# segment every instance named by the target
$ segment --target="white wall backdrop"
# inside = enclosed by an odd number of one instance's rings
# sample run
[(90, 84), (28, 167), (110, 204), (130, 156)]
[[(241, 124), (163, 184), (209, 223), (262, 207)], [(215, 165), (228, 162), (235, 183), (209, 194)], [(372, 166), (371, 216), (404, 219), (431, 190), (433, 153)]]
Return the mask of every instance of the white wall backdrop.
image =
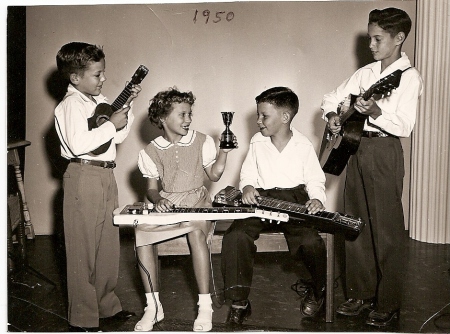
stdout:
[[(137, 166), (137, 152), (159, 133), (146, 119), (149, 100), (159, 91), (175, 85), (181, 90), (191, 90), (197, 98), (194, 108), (193, 128), (210, 135), (217, 140), (224, 128), (220, 111), (235, 111), (235, 116), (231, 128), (238, 138), (240, 148), (229, 154), (227, 168), (220, 181), (208, 186), (212, 194), (228, 185), (237, 185), (240, 167), (246, 153), (250, 137), (257, 131), (255, 97), (264, 90), (273, 86), (288, 86), (296, 92), (300, 99), (300, 110), (293, 123), (295, 127), (309, 137), (318, 152), (325, 124), (320, 118), (320, 105), (323, 94), (330, 91), (361, 66), (372, 61), (366, 36), (367, 19), (369, 10), (394, 6), (406, 10), (415, 23), (416, 0), (405, 1), (235, 2), (221, 3), (106, 5), (74, 6), (27, 6), (27, 138), (32, 144), (26, 150), (25, 185), (32, 221), (36, 234), (52, 234), (60, 223), (62, 166), (58, 156), (58, 142), (54, 136), (53, 112), (61, 92), (57, 84), (55, 56), (61, 46), (72, 41), (82, 41), (103, 46), (106, 54), (106, 71), (107, 79), (102, 92), (113, 101), (141, 63), (151, 70), (141, 85), (143, 90), (133, 105), (136, 118), (133, 129), (126, 141), (118, 149), (116, 175), (121, 206), (144, 198), (145, 185)], [(341, 209), (343, 175), (339, 177), (327, 175), (327, 210), (332, 211)], [(414, 62), (414, 28), (403, 47)], [(404, 195), (405, 211), (408, 212), (409, 170), (408, 166)], [(404, 140), (407, 166), (409, 162), (410, 140)]]

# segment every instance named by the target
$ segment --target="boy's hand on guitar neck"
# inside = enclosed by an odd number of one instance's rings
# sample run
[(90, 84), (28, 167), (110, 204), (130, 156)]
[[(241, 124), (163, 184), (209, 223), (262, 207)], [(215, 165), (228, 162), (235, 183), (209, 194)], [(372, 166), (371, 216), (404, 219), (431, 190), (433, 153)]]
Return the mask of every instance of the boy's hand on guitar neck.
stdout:
[(320, 200), (316, 199), (309, 199), (305, 204), (305, 206), (310, 214), (314, 214), (325, 210), (325, 208)]
[(358, 97), (354, 105), (355, 110), (364, 115), (372, 117), (374, 119), (378, 118), (382, 113), (381, 109), (380, 109), (375, 100), (374, 97), (372, 97), (366, 101), (362, 97)]
[(248, 185), (244, 187), (242, 193), (242, 203), (246, 205), (258, 205), (258, 198), (260, 195), (258, 191), (252, 186), (250, 185)]
[(117, 131), (118, 130), (123, 128), (127, 125), (128, 121), (128, 112), (130, 109), (130, 105), (133, 99), (137, 97), (141, 89), (140, 85), (133, 85), (130, 91), (131, 95), (130, 96), (123, 107), (112, 114), (109, 120), (113, 123)]

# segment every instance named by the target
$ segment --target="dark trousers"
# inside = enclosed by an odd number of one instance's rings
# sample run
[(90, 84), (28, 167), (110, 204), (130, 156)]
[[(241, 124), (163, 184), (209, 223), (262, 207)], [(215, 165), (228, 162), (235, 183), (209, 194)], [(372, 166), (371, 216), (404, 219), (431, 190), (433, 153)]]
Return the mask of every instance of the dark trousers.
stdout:
[[(302, 260), (311, 274), (316, 295), (322, 294), (326, 279), (326, 248), (323, 240), (316, 229), (304, 227), (299, 223), (291, 222), (276, 224), (254, 218), (235, 220), (225, 233), (222, 244), (222, 273), (224, 281), (225, 299), (235, 301), (240, 301), (248, 298), (252, 281), (254, 260), (257, 248), (254, 242), (258, 239), (261, 232), (274, 229), (284, 233), (291, 256)], [(296, 203), (303, 204), (309, 199), (303, 187), (302, 187), (290, 190), (280, 189), (272, 189), (268, 190), (258, 189), (261, 196), (265, 196)]]
[(384, 312), (390, 311), (400, 308), (402, 280), (403, 274), (403, 258), (404, 248), (401, 242), (405, 231), (402, 203), (402, 194), (404, 171), (403, 151), (399, 139), (394, 137), (378, 138), (367, 138), (363, 137), (357, 152), (350, 160), (347, 169), (347, 175), (345, 187), (345, 213), (360, 217), (367, 223), (360, 236), (354, 241), (346, 241), (346, 253), (347, 297), (358, 299), (377, 298), (378, 312)]

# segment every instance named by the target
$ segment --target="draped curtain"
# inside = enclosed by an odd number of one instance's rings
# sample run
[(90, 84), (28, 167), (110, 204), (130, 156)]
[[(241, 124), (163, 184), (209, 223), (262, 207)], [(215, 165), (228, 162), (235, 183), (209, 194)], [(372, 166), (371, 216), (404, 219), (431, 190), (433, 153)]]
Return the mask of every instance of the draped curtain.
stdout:
[(410, 221), (409, 232), (410, 237), (417, 240), (430, 243), (450, 243), (450, 198), (449, 169), (450, 157), (449, 153), (450, 139), (450, 14), (450, 0), (417, 0), (416, 67), (421, 73), (424, 80), (424, 90), (420, 99), (416, 125), (412, 136)]

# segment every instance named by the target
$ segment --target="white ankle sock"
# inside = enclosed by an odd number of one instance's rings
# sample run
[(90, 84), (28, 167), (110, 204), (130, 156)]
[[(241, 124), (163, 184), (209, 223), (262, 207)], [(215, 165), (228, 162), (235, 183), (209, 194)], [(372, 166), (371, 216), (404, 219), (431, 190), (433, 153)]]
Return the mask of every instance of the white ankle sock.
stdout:
[(164, 319), (164, 314), (162, 306), (159, 300), (159, 292), (152, 293), (146, 293), (147, 306), (145, 308), (143, 317), (138, 322), (135, 326), (134, 331), (151, 331), (155, 323), (160, 321)]
[(159, 296), (159, 292), (153, 292), (148, 293), (145, 293), (146, 297), (147, 306), (149, 306), (154, 305), (153, 309), (154, 307), (155, 309), (155, 299), (158, 306), (160, 303)]
[(212, 300), (210, 294), (199, 294), (199, 299), (198, 303), (199, 309), (197, 318), (194, 323), (193, 331), (210, 331), (212, 328), (212, 315), (213, 311), (212, 306)]
[(199, 300), (197, 304), (200, 306), (201, 305), (206, 305), (204, 306), (211, 305), (212, 303), (211, 295), (209, 293), (207, 294), (198, 294), (199, 298)]

